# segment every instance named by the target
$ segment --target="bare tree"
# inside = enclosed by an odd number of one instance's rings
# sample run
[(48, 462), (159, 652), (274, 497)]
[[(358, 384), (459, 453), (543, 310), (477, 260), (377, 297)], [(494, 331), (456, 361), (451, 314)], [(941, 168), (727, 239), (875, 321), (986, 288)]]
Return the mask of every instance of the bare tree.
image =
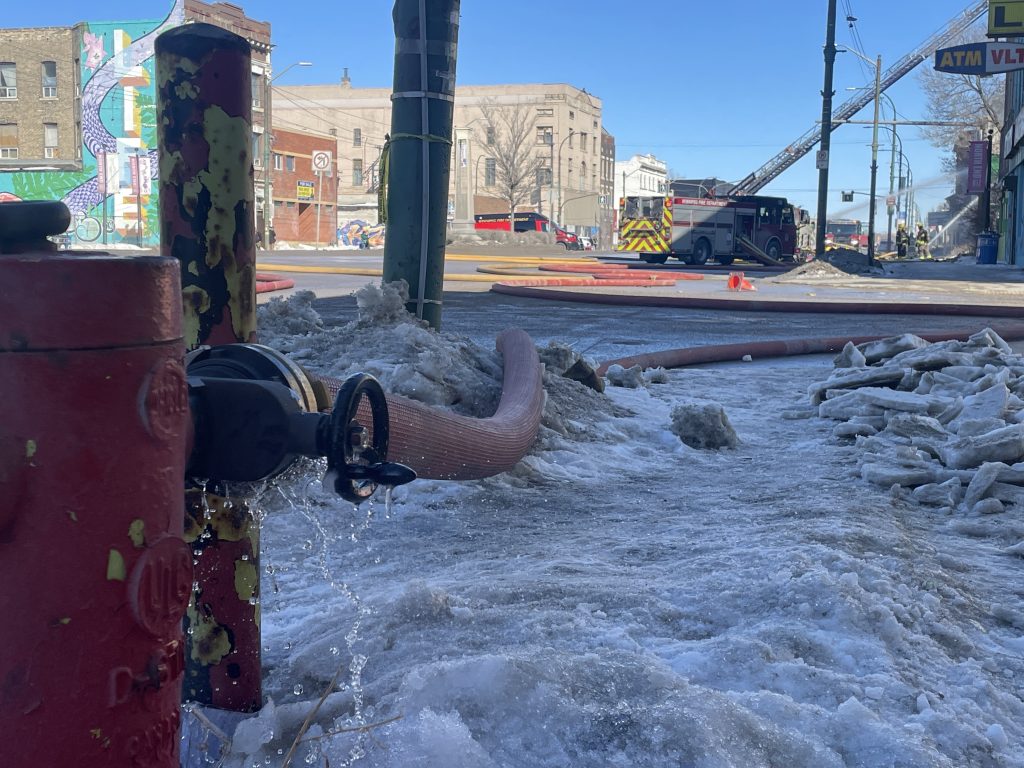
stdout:
[[(995, 128), (998, 142), (998, 128), (1003, 121), (1005, 78), (1000, 76), (988, 77), (942, 73), (928, 67), (920, 72), (918, 79), (927, 100), (927, 117), (930, 121), (967, 123), (965, 126), (928, 126), (923, 129), (923, 134), (935, 147), (951, 151), (958, 143), (962, 143), (964, 135), (973, 133), (979, 139), (988, 128)], [(949, 45), (959, 45), (984, 39), (986, 29), (976, 24), (954, 39)]]
[(500, 197), (509, 204), (510, 232), (515, 232), (514, 219), (516, 208), (528, 200), (532, 189), (536, 184), (536, 176), (543, 161), (534, 152), (536, 141), (535, 110), (531, 104), (498, 105), (491, 101), (485, 101), (480, 107), (484, 134), (478, 137), (478, 145), (486, 148), (487, 155), (494, 161), (495, 183)]

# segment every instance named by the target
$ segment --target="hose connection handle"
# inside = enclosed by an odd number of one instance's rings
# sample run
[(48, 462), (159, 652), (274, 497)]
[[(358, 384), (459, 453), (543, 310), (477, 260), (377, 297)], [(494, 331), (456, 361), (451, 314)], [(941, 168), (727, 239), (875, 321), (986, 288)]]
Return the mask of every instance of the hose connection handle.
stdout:
[[(256, 481), (277, 476), (301, 457), (328, 457), (328, 475), (335, 491), (345, 499), (357, 504), (371, 497), (379, 485), (394, 486), (413, 481), (417, 475), (408, 466), (387, 462), (389, 419), (386, 397), (379, 383), (369, 374), (358, 374), (347, 379), (337, 394), (333, 413), (317, 413), (315, 395), (306, 373), (274, 350), (254, 344), (233, 344), (199, 349), (190, 354), (187, 364), (192, 431), (192, 442), (186, 470), (188, 476), (224, 481)], [(369, 412), (369, 426), (361, 423), (360, 406), (365, 398)]]
[[(323, 422), (318, 437), (318, 447), (328, 460), (328, 471), (325, 481), (332, 480), (334, 491), (347, 500), (358, 504), (371, 496), (379, 485), (394, 486), (408, 483), (416, 478), (415, 471), (404, 465), (386, 461), (389, 437), (389, 417), (387, 403), (383, 389), (375, 378), (364, 372), (349, 377), (338, 391), (330, 419)], [(363, 398), (367, 403), (370, 413), (370, 428), (360, 422), (358, 411)]]

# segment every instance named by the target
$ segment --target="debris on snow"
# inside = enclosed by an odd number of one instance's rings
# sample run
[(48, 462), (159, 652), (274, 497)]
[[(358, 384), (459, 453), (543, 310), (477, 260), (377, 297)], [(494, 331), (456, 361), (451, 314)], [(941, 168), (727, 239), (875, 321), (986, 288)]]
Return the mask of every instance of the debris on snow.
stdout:
[(738, 437), (721, 405), (717, 403), (706, 401), (691, 400), (680, 403), (671, 412), (672, 425), (670, 430), (688, 446), (699, 449), (717, 449), (725, 447), (731, 448), (737, 445)]
[(912, 333), (859, 345), (848, 343), (834, 361), (836, 368), (829, 378), (808, 388), (809, 401), (819, 417), (839, 422), (831, 431), (836, 440), (854, 440), (859, 451), (858, 468), (862, 480), (880, 486), (914, 489), (906, 497), (925, 505), (955, 508), (977, 515), (999, 514), (1007, 505), (1024, 507), (1024, 356), (1015, 355), (1009, 345), (991, 329), (984, 329), (966, 340), (929, 343)]

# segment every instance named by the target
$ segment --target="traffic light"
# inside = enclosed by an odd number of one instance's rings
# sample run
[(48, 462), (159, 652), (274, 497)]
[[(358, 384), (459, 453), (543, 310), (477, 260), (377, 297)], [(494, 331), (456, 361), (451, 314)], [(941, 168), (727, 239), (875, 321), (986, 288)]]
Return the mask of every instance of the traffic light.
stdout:
[(854, 192), (852, 191), (846, 192), (848, 191), (841, 191), (842, 198), (842, 202), (853, 202), (854, 198)]

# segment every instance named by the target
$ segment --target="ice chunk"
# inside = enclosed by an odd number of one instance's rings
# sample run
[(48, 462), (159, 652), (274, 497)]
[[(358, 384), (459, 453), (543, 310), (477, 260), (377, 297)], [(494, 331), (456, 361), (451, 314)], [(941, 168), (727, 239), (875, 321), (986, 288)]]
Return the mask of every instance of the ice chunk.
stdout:
[(999, 462), (987, 462), (980, 467), (967, 487), (964, 498), (964, 504), (967, 509), (972, 509), (981, 499), (986, 497), (991, 486), (995, 481), (1001, 470), (1008, 468), (1006, 464)]
[(862, 344), (857, 347), (864, 357), (867, 364), (872, 364), (893, 357), (899, 353), (928, 346), (928, 342), (914, 334), (903, 334), (903, 335), (879, 340)]
[(902, 380), (905, 373), (903, 368), (886, 366), (878, 368), (872, 368), (852, 369), (832, 377), (826, 381), (813, 384), (807, 391), (812, 404), (817, 405), (825, 399), (825, 393), (831, 389), (853, 389), (881, 384), (895, 384)]
[(887, 463), (864, 463), (861, 468), (861, 477), (866, 481), (885, 488), (889, 488), (895, 484), (905, 487), (915, 487), (934, 482), (936, 478), (936, 468), (928, 465), (906, 466), (900, 466)]
[(858, 436), (871, 436), (878, 432), (877, 428), (869, 424), (856, 421), (851, 421), (838, 424), (833, 430), (833, 436), (837, 438), (850, 438)]
[(941, 454), (943, 461), (947, 466), (957, 469), (963, 469), (980, 466), (987, 461), (1012, 462), (1024, 458), (1024, 425), (1016, 424), (981, 435), (963, 438), (953, 441), (942, 449)]
[(952, 478), (941, 483), (931, 483), (917, 487), (913, 491), (912, 495), (919, 503), (937, 506), (955, 507), (959, 502), (962, 495), (962, 485), (960, 479)]
[(692, 400), (683, 402), (672, 409), (671, 416), (672, 422), (671, 429), (685, 444), (698, 449), (716, 449), (724, 447), (735, 447), (738, 442), (738, 437), (721, 405), (713, 402)]
[(967, 344), (975, 346), (989, 346), (994, 347), (1000, 351), (1006, 353), (1012, 353), (1010, 345), (999, 336), (995, 331), (987, 327), (986, 328), (970, 336), (968, 340)]
[[(1006, 426), (1006, 422), (1002, 419), (996, 418), (982, 418), (978, 419), (966, 419), (960, 420), (956, 431), (959, 438), (976, 436), (988, 433)], [(949, 425), (952, 427), (956, 420)]]
[(987, 498), (981, 500), (971, 508), (972, 515), (978, 516), (996, 514), (1004, 512), (1005, 508), (1002, 502), (995, 498)]
[(835, 357), (833, 362), (836, 368), (861, 368), (866, 366), (866, 359), (864, 355), (853, 343), (848, 341), (840, 354)]
[(998, 499), (1005, 504), (1013, 504), (1019, 506), (1024, 506), (1024, 487), (1017, 485), (999, 482), (993, 482), (988, 490), (989, 497)]
[(272, 741), (281, 731), (278, 717), (273, 700), (268, 700), (267, 704), (255, 715), (238, 723), (234, 731), (231, 742), (233, 751), (244, 754), (251, 754), (256, 752), (264, 745)]
[(605, 375), (611, 385), (620, 387), (636, 389), (644, 386), (643, 372), (641, 366), (637, 365), (627, 369), (620, 365), (616, 364), (610, 366), (607, 370)]

